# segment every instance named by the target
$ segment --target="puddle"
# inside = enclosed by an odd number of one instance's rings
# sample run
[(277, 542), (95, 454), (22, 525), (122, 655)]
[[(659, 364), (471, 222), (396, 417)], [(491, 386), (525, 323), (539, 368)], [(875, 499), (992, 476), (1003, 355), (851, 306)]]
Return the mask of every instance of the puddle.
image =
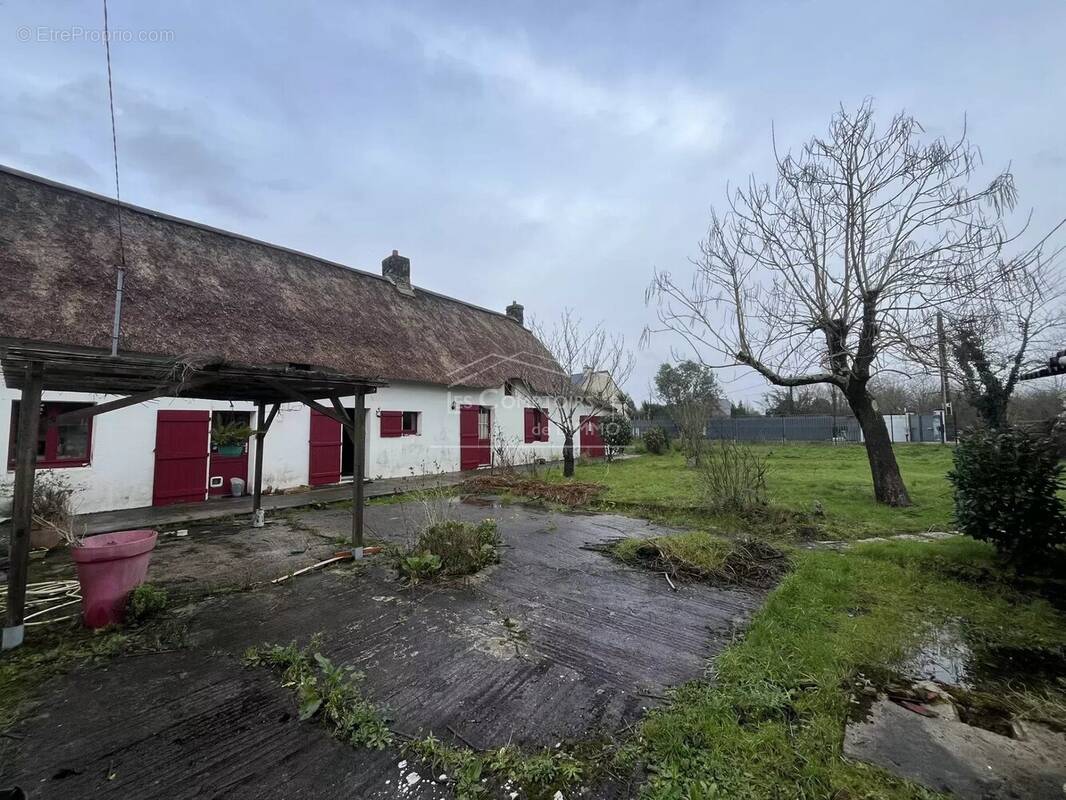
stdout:
[(973, 688), (973, 652), (964, 640), (957, 624), (951, 624), (934, 630), (930, 636), (914, 656), (902, 665), (901, 670), (904, 675), (919, 680), (930, 680), (940, 683), (968, 688)]

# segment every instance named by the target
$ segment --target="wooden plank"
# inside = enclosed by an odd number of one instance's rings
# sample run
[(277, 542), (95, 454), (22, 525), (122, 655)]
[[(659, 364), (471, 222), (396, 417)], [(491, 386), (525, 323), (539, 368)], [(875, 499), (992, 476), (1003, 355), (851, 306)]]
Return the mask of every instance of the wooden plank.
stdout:
[(27, 367), (21, 392), (11, 528), (10, 549), (10, 571), (8, 576), (6, 625), (3, 634), (3, 647), (7, 649), (21, 644), (23, 636), (23, 622), (29, 563), (30, 535), (32, 524), (33, 498), (43, 373), (42, 364), (36, 363)]
[(295, 402), (299, 402), (338, 422), (345, 428), (351, 427), (352, 421), (346, 414), (340, 415), (336, 411), (321, 404), (281, 382), (270, 379), (262, 379), (264, 383)]

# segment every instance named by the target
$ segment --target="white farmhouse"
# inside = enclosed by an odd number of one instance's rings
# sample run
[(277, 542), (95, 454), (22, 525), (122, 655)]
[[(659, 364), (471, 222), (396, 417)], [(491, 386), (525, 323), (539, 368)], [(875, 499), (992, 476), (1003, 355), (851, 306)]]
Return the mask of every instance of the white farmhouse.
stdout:
[[(95, 354), (109, 354), (118, 305), (120, 354), (211, 357), (234, 363), (331, 370), (387, 383), (367, 397), (366, 474), (370, 479), (472, 469), (492, 464), (496, 446), (503, 443), (517, 460), (560, 458), (563, 438), (516, 384), (534, 385), (538, 372), (560, 368), (524, 324), (522, 306), (514, 303), (502, 314), (413, 286), (410, 261), (395, 251), (382, 262), (381, 274), (364, 272), (286, 248), (126, 204), (0, 166), (0, 345), (55, 345)], [(228, 449), (212, 443), (212, 432), (224, 427), (259, 425), (255, 402), (162, 398), (70, 423), (42, 427), (36, 451), (40, 472), (60, 472), (78, 489), (78, 510), (86, 512), (200, 501), (229, 492), (232, 478), (248, 479), (256, 439)], [(337, 421), (298, 403), (282, 405), (264, 448), (263, 486), (275, 490), (351, 481), (354, 460), (351, 443)], [(6, 460), (0, 490), (11, 485), (19, 392), (0, 382), (0, 452)], [(116, 398), (105, 395), (46, 390), (41, 407), (42, 419)], [(116, 273), (125, 256), (123, 290), (116, 304)], [(125, 248), (119, 247), (119, 215)]]

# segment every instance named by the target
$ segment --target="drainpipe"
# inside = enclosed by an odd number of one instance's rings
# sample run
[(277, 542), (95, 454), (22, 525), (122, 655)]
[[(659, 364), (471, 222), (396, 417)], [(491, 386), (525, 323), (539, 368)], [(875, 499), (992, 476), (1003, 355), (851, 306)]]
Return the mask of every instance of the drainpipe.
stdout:
[(124, 277), (125, 269), (122, 267), (118, 267), (114, 311), (113, 328), (111, 340), (111, 354), (113, 357), (118, 355), (122, 307), (124, 287)]

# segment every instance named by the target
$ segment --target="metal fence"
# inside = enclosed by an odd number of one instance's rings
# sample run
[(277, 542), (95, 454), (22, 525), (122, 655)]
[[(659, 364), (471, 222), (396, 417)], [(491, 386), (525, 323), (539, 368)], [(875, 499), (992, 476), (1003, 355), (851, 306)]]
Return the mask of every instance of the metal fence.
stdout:
[[(853, 416), (837, 415), (805, 416), (798, 415), (771, 417), (717, 417), (709, 419), (705, 432), (707, 439), (759, 442), (812, 442), (816, 441), (861, 443), (864, 439), (857, 421)], [(914, 442), (939, 443), (941, 439), (941, 412), (922, 414), (885, 415), (886, 426), (893, 442)], [(632, 421), (635, 438), (640, 438), (651, 427), (662, 427), (672, 439), (679, 434), (678, 426), (669, 418), (637, 419)], [(956, 436), (950, 416), (947, 427), (947, 439), (952, 442)]]
[(818, 441), (861, 442), (862, 438), (857, 420), (849, 416), (826, 416), (741, 417), (731, 418), (711, 418), (707, 428), (707, 436), (711, 439), (725, 439), (741, 441)]

